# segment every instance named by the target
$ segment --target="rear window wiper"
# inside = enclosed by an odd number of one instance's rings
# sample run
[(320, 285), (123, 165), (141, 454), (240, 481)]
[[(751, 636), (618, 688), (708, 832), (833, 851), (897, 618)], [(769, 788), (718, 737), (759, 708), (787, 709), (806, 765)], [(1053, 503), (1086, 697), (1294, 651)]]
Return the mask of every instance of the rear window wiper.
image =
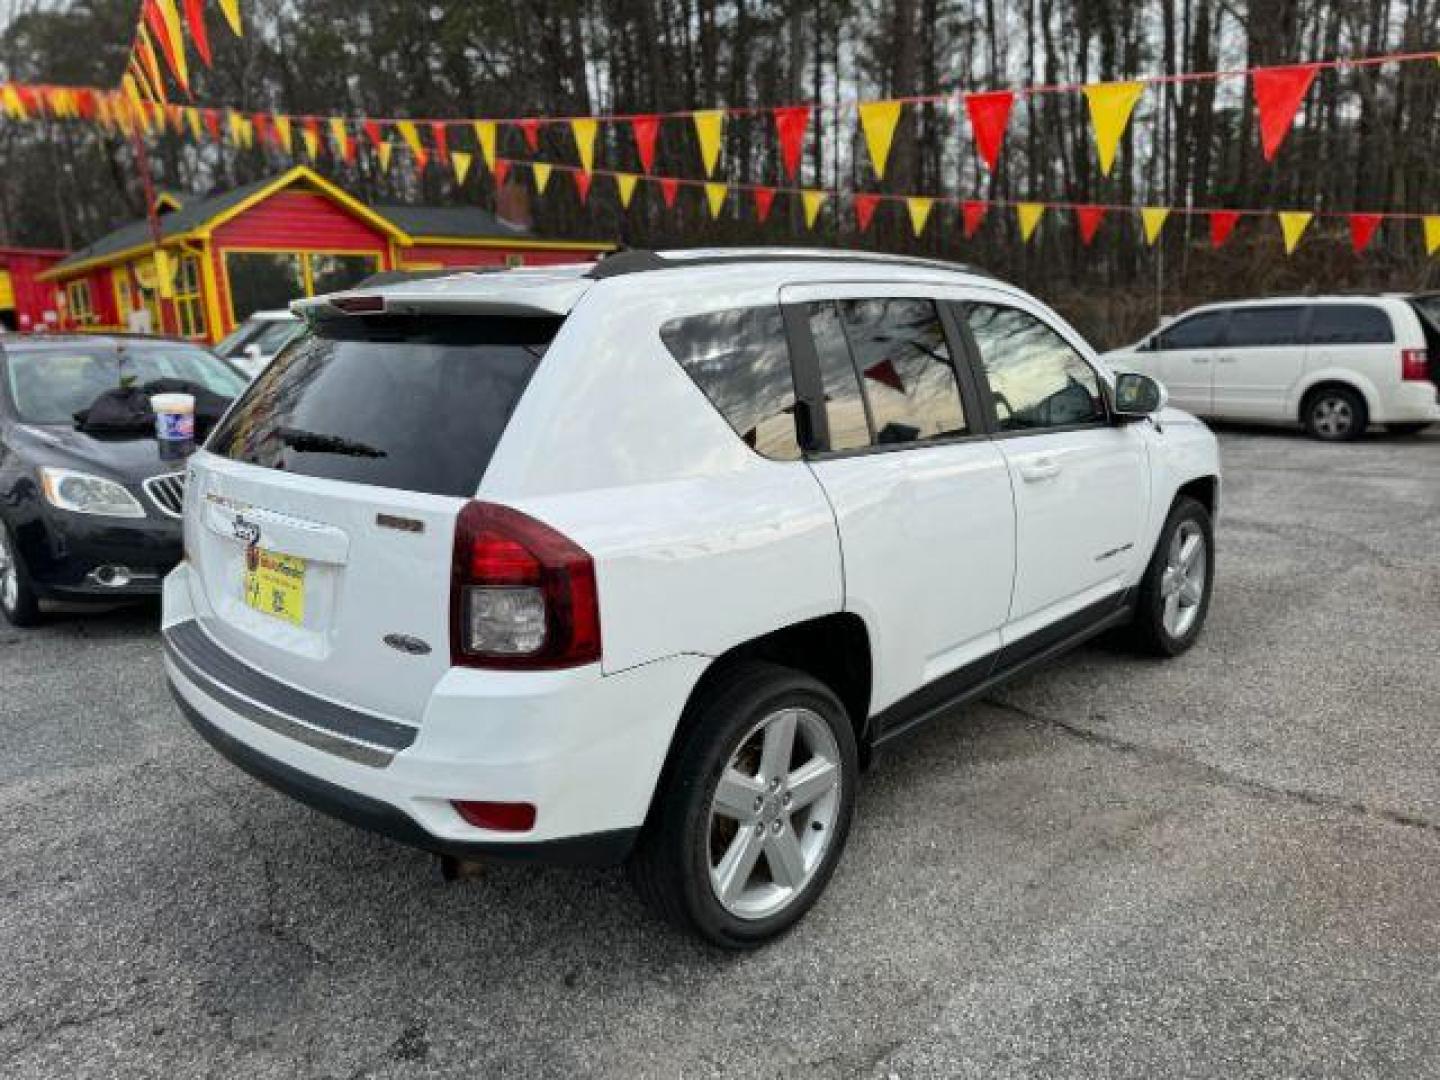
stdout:
[(303, 452), (324, 453), (358, 457), (379, 458), (387, 456), (387, 452), (357, 441), (350, 440), (339, 436), (286, 427), (279, 430), (279, 438), (288, 447)]

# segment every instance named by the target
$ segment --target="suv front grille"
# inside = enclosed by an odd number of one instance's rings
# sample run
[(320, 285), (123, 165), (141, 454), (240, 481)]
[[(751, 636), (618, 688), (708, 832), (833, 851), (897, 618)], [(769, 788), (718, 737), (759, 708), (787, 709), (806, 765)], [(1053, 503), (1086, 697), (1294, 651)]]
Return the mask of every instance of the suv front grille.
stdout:
[(186, 474), (181, 472), (148, 478), (142, 485), (152, 501), (163, 514), (175, 518), (182, 517)]

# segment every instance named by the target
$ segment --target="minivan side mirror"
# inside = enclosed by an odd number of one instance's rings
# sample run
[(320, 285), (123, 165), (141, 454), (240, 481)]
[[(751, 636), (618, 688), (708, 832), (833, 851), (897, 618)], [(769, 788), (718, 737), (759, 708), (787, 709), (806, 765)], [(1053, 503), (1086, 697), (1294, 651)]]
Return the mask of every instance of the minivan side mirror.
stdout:
[(1169, 396), (1161, 383), (1146, 375), (1130, 372), (1117, 374), (1114, 393), (1114, 412), (1117, 418), (1123, 422), (1145, 419), (1164, 410)]
[(243, 354), (249, 361), (258, 363), (263, 357), (263, 351), (259, 345), (252, 343), (245, 346), (243, 350)]

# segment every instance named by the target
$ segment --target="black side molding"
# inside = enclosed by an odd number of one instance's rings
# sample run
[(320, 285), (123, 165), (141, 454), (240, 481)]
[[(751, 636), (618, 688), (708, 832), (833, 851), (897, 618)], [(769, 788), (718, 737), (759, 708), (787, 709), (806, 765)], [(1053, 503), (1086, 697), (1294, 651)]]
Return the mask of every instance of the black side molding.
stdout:
[(550, 865), (598, 867), (618, 865), (627, 858), (638, 836), (639, 828), (594, 833), (561, 840), (507, 843), (450, 841), (432, 836), (399, 809), (316, 777), (259, 752), (224, 732), (195, 709), (171, 684), (171, 693), (190, 724), (216, 751), (256, 779), (306, 805), (355, 826), (421, 850), (462, 858), (485, 858)]

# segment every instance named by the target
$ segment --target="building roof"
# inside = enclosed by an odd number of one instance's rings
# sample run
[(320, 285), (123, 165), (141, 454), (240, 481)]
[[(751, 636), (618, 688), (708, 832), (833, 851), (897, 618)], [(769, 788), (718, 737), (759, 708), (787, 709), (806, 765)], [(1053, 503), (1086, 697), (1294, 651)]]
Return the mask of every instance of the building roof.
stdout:
[(528, 229), (507, 221), (478, 207), (468, 206), (423, 206), (377, 205), (373, 209), (414, 239), (444, 237), (468, 239), (522, 239), (533, 238)]

